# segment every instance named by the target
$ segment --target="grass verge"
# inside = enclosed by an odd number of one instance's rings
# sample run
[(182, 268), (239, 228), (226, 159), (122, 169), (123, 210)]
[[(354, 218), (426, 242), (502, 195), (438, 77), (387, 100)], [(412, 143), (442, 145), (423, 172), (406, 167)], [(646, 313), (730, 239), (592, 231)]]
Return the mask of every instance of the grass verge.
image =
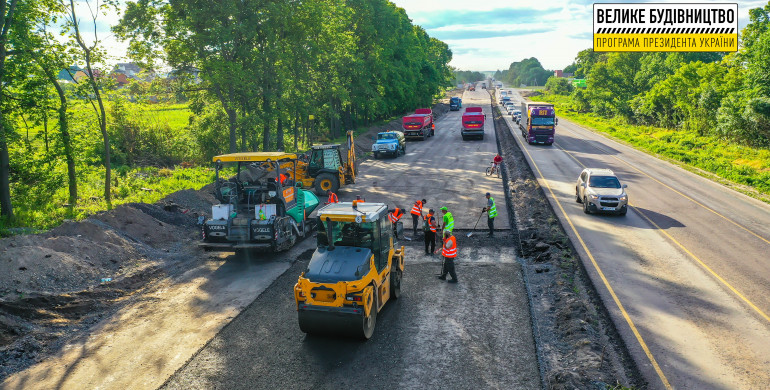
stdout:
[(693, 131), (671, 129), (649, 126), (630, 125), (617, 118), (606, 119), (591, 113), (580, 113), (570, 110), (569, 97), (560, 95), (544, 94), (537, 99), (556, 104), (558, 115), (591, 130), (604, 134), (630, 145), (638, 149), (676, 163), (686, 169), (729, 186), (741, 192), (770, 204), (770, 150), (749, 147), (728, 142), (717, 137), (700, 135)]

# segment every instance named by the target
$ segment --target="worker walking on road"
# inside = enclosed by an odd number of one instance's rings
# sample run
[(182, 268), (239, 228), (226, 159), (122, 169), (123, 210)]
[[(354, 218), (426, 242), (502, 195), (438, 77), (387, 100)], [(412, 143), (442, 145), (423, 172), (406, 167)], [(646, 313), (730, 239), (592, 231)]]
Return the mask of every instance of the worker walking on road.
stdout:
[(452, 235), (451, 231), (444, 231), (444, 243), (442, 249), (442, 254), (444, 257), (444, 261), (441, 275), (437, 278), (441, 280), (446, 280), (447, 273), (451, 276), (450, 283), (457, 283), (458, 281), (455, 269), (454, 261), (457, 256), (457, 249), (456, 238)]
[(327, 191), (328, 198), (326, 204), (332, 204), (337, 203), (339, 202), (338, 197), (335, 193), (330, 190)]
[(494, 220), (497, 215), (496, 204), (494, 199), (488, 191), (486, 194), (487, 202), (487, 206), (482, 209), (482, 213), (487, 211), (488, 217), (488, 222), (489, 232), (488, 237), (493, 237), (494, 229)]
[(454, 227), (454, 222), (452, 214), (448, 210), (445, 206), (440, 209), (442, 211), (443, 215), (443, 219), (442, 230), (445, 232), (452, 232)]
[(397, 225), (398, 222), (404, 214), (403, 210), (397, 207), (395, 209), (389, 210), (389, 216), (388, 214), (389, 219), (392, 224), (392, 225), (394, 236), (397, 240), (398, 238)]
[(434, 210), (430, 209), (428, 214), (424, 217), (424, 233), (425, 249), (426, 255), (432, 255), (435, 251), (436, 234), (438, 226), (438, 224), (434, 214)]
[(412, 207), (411, 212), (413, 222), (413, 233), (415, 237), (417, 234), (418, 218), (424, 218), (422, 212), (422, 207), (428, 202), (424, 199), (415, 201), (413, 208)]

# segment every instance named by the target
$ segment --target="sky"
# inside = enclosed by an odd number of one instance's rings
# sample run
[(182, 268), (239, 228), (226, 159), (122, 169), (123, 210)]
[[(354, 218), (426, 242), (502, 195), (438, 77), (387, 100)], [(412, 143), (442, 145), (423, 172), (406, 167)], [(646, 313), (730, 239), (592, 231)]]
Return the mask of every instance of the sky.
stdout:
[[(508, 68), (512, 62), (535, 56), (546, 69), (562, 69), (573, 61), (579, 51), (592, 47), (592, 1), (582, 0), (486, 0), (478, 3), (466, 0), (390, 0), (397, 5), (405, 9), (412, 21), (426, 29), (429, 35), (447, 43), (454, 54), (450, 65), (463, 70), (490, 71)], [(111, 63), (127, 61), (126, 54), (127, 43), (117, 41), (110, 31), (110, 26), (118, 22), (120, 15), (114, 10), (98, 16), (96, 27), (97, 34), (112, 58), (106, 62)], [(769, 0), (743, 0), (739, 3), (739, 28), (743, 28), (748, 22), (748, 9), (765, 6)], [(83, 35), (94, 34), (93, 22), (89, 20), (85, 0), (80, 0), (76, 2), (82, 22)], [(650, 2), (688, 2), (684, 0), (656, 0)], [(625, 2), (619, 0), (605, 2)], [(626, 2), (645, 2), (635, 0)], [(700, 4), (709, 0), (700, 0)], [(723, 0), (711, 2), (729, 2)]]
[[(488, 71), (507, 69), (512, 62), (536, 56), (545, 69), (562, 69), (572, 63), (578, 52), (592, 46), (592, 14), (594, 1), (576, 0), (517, 1), (513, 0), (486, 0), (477, 3), (465, 0), (390, 0), (398, 6), (404, 8), (414, 23), (422, 26), (430, 35), (447, 43), (454, 54), (450, 65), (463, 70)], [(748, 21), (748, 9), (764, 6), (769, 1), (739, 0), (739, 28), (744, 28)], [(680, 0), (672, 1), (656, 0), (651, 2), (661, 3), (688, 2)], [(642, 2), (644, 1), (604, 1), (606, 2)], [(701, 0), (697, 3), (708, 3), (708, 0)], [(724, 0), (715, 2), (734, 2)]]

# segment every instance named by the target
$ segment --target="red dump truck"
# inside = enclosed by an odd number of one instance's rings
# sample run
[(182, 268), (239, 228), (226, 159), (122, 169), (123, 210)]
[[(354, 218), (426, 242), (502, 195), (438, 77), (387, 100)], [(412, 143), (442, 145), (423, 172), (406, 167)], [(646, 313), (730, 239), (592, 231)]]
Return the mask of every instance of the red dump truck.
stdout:
[(404, 116), (402, 119), (402, 124), (404, 136), (408, 139), (411, 138), (418, 138), (425, 140), (429, 137), (434, 135), (433, 124), (433, 116), (431, 108), (425, 108), (423, 109), (417, 109), (413, 115)]
[(466, 140), (470, 138), (475, 137), (482, 139), (484, 138), (484, 132), (485, 116), (482, 107), (468, 107), (463, 114), (461, 121), (462, 122), (461, 133), (463, 140)]

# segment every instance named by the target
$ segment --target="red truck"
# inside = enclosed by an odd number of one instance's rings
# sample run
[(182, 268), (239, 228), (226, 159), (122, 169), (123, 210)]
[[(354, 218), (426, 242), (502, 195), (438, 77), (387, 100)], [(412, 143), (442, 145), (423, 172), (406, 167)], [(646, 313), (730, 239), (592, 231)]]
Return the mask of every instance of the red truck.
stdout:
[(404, 116), (402, 119), (402, 124), (404, 136), (408, 139), (411, 138), (420, 138), (425, 141), (429, 137), (434, 135), (433, 125), (434, 121), (432, 111), (429, 107), (422, 109), (417, 109), (413, 115)]
[(484, 126), (486, 117), (483, 111), (482, 107), (468, 107), (463, 114), (461, 121), (462, 123), (461, 134), (464, 141), (472, 137), (477, 137), (480, 139), (484, 139)]

